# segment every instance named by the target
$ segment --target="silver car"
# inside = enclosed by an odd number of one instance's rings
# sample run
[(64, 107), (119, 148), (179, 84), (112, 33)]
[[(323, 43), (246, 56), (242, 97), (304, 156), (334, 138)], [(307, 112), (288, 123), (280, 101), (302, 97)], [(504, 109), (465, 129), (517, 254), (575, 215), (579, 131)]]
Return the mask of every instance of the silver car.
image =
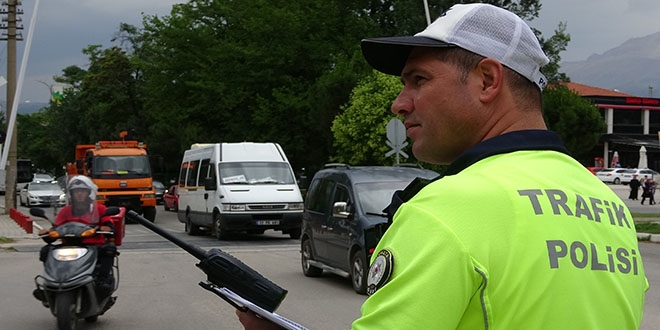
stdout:
[(21, 189), (19, 195), (20, 206), (64, 206), (66, 203), (66, 195), (57, 182), (32, 182), (24, 185)]

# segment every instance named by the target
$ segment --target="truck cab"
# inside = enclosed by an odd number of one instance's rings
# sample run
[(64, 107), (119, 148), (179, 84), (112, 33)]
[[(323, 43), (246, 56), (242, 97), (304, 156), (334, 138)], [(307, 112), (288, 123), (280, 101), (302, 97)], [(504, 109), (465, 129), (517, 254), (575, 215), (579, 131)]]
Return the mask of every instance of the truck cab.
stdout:
[(156, 199), (150, 164), (145, 144), (137, 141), (100, 141), (93, 145), (77, 145), (76, 150), (76, 163), (67, 165), (67, 173), (72, 174), (82, 174), (88, 176), (98, 187), (97, 202), (109, 206), (118, 206), (141, 213), (150, 221), (155, 221), (156, 211)]

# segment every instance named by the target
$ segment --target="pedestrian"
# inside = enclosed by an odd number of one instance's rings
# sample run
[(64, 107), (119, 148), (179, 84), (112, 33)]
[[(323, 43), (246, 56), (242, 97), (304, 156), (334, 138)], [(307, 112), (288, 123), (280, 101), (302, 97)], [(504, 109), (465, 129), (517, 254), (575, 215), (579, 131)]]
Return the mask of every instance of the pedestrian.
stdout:
[[(645, 293), (648, 288), (631, 213), (615, 193), (568, 154), (558, 135), (547, 130), (542, 113), (542, 90), (546, 81), (539, 69), (548, 62), (532, 30), (515, 14), (488, 4), (454, 5), (423, 31), (412, 37), (375, 38), (362, 40), (362, 51), (368, 63), (378, 71), (402, 77), (403, 87), (391, 108), (393, 113), (402, 117), (409, 137), (413, 140), (412, 151), (419, 161), (448, 165), (442, 176), (427, 184), (417, 181), (395, 195), (389, 209), (394, 219), (373, 253), (368, 279), (368, 297), (361, 309), (361, 316), (351, 326), (356, 329), (637, 329), (641, 323)], [(253, 313), (236, 311), (245, 329), (268, 328)]]
[(640, 182), (637, 178), (637, 175), (633, 175), (633, 177), (629, 183), (630, 190), (629, 199), (632, 200), (638, 200), (638, 195), (640, 186), (641, 186)]
[(652, 179), (645, 176), (641, 182), (642, 193), (642, 197), (641, 204), (643, 205), (647, 197), (649, 200), (649, 204), (651, 205), (655, 204), (654, 197), (655, 187), (655, 183)]
[(654, 201), (654, 196), (656, 188), (656, 183), (652, 178), (648, 180), (650, 182), (648, 183), (650, 192), (649, 193), (649, 204), (652, 205), (656, 204), (655, 199)]

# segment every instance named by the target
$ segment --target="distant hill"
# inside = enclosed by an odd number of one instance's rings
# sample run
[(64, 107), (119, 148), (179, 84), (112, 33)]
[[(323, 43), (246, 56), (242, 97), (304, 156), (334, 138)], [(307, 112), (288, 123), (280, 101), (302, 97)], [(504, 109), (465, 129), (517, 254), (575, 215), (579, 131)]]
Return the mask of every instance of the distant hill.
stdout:
[(573, 82), (619, 91), (643, 97), (649, 96), (649, 85), (652, 89), (653, 97), (660, 98), (660, 32), (643, 37), (630, 39), (619, 46), (603, 53), (591, 55), (587, 60), (581, 61), (562, 62), (560, 71), (566, 73)]
[[(31, 114), (37, 112), (44, 107), (48, 106), (48, 103), (34, 102), (23, 102), (18, 105), (18, 113), (21, 114)], [(5, 107), (6, 105), (6, 101), (4, 100), (0, 100), (0, 104), (2, 104), (2, 112), (5, 113), (6, 111)]]

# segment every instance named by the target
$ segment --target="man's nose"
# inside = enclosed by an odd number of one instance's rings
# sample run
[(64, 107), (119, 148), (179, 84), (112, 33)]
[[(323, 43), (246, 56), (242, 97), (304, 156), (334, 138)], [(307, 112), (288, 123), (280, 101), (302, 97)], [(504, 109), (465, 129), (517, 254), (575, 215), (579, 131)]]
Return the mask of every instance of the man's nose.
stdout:
[(406, 96), (405, 89), (401, 91), (393, 102), (391, 108), (391, 112), (397, 115), (403, 115), (407, 113), (412, 111), (412, 103), (410, 98)]

